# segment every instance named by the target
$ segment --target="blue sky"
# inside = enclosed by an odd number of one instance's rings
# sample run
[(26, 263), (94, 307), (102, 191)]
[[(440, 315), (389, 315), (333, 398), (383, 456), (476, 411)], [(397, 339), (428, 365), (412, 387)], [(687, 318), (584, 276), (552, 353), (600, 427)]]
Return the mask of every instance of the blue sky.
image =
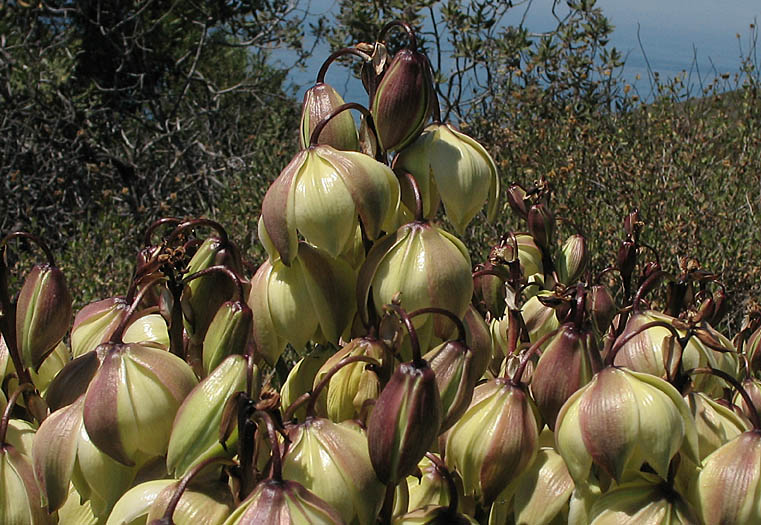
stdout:
[[(717, 73), (732, 73), (738, 70), (740, 63), (740, 50), (736, 36), (740, 33), (743, 49), (747, 49), (750, 22), (761, 22), (761, 0), (598, 0), (597, 4), (615, 27), (610, 43), (628, 56), (623, 78), (635, 85), (644, 98), (649, 92), (645, 54), (653, 70), (659, 72), (662, 78), (670, 78), (684, 70), (689, 70), (696, 55), (698, 68), (704, 77), (714, 77), (714, 66)], [(554, 27), (554, 20), (550, 13), (552, 0), (534, 0), (527, 22), (529, 30), (540, 32)], [(305, 71), (294, 70), (290, 78), (297, 84), (309, 83), (314, 77), (321, 61), (328, 51), (326, 47), (318, 49), (317, 58)], [(335, 0), (312, 0), (311, 9), (315, 12), (329, 11)], [(507, 23), (516, 23), (522, 13), (517, 10)], [(637, 39), (638, 26), (642, 45), (642, 50)], [(693, 71), (693, 83), (698, 79)], [(335, 85), (340, 92), (343, 86)], [(305, 86), (298, 91), (303, 94)], [(639, 73), (641, 80), (635, 79)], [(353, 89), (349, 80), (349, 89)]]

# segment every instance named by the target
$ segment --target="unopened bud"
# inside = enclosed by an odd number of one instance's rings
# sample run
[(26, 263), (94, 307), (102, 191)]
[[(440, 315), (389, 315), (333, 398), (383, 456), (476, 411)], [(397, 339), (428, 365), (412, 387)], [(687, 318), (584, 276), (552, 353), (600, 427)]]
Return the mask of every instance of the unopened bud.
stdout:
[[(344, 100), (336, 90), (328, 84), (321, 82), (308, 89), (305, 93), (302, 107), (301, 122), (301, 148), (305, 149), (310, 146), (312, 133), (319, 122), (337, 108), (344, 104)], [(318, 138), (318, 143), (330, 145), (338, 150), (346, 150), (359, 151), (359, 145), (357, 131), (353, 118), (349, 111), (343, 111), (334, 117), (325, 125)]]
[(588, 253), (585, 238), (581, 235), (576, 234), (568, 238), (563, 245), (559, 259), (557, 264), (560, 281), (567, 285), (573, 284), (581, 278), (586, 270), (588, 262)]
[(555, 219), (554, 215), (547, 205), (540, 203), (531, 207), (528, 213), (528, 230), (538, 245), (544, 249), (549, 249), (552, 245), (555, 226)]
[(47, 356), (63, 338), (69, 327), (72, 310), (72, 299), (68, 291), (63, 273), (57, 268), (47, 264), (35, 266), (27, 276), (20, 292), (16, 309), (16, 332), (18, 349), (24, 366), (37, 370)]
[(435, 95), (429, 65), (425, 56), (408, 48), (398, 51), (385, 71), (376, 91), (371, 108), (382, 149), (386, 151), (398, 151), (418, 137), (430, 115), (432, 100)]
[(529, 201), (526, 197), (526, 191), (520, 186), (514, 184), (507, 189), (507, 199), (510, 206), (514, 213), (515, 213), (520, 217), (524, 219), (528, 219)]
[(420, 367), (412, 363), (403, 363), (398, 368), (377, 399), (368, 423), (368, 446), (372, 463), (378, 477), (384, 484), (394, 484), (409, 474), (415, 467), (438, 435), (442, 419), (441, 402), (434, 372), (424, 363)]

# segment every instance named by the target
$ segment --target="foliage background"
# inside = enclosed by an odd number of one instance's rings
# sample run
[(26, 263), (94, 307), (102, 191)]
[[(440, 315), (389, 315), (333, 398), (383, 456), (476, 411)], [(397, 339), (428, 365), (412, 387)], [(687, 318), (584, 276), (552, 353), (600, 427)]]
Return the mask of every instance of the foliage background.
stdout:
[[(296, 151), (299, 103), (284, 90), (285, 72), (272, 67), (268, 50), (287, 47), (305, 58), (312, 50), (303, 48), (307, 3), (281, 0), (212, 2), (124, 1), (87, 0), (80, 2), (4, 3), (0, 19), (0, 233), (22, 228), (41, 234), (54, 246), (72, 287), (77, 306), (125, 290), (144, 228), (156, 217), (206, 215), (223, 223), (251, 261), (259, 257), (255, 225), (263, 192)], [(733, 299), (733, 314), (726, 324), (736, 328), (746, 305), (761, 293), (761, 109), (756, 26), (749, 27), (745, 56), (734, 73), (695, 88), (680, 79), (654, 79), (653, 95), (646, 100), (622, 80), (623, 58), (608, 42), (613, 28), (592, 0), (555, 3), (556, 30), (541, 34), (503, 22), (508, 11), (533, 8), (529, 2), (382, 0), (364, 4), (340, 0), (337, 20), (320, 20), (309, 30), (335, 47), (373, 39), (384, 22), (401, 17), (415, 26), (435, 67), (442, 66), (436, 80), (444, 116), (483, 143), (496, 159), (504, 188), (513, 182), (528, 184), (543, 175), (554, 185), (556, 211), (561, 220), (558, 242), (577, 230), (588, 237), (596, 271), (613, 262), (624, 215), (638, 206), (646, 222), (645, 241), (657, 251), (666, 270), (677, 271), (677, 257), (694, 257), (706, 268), (720, 273)], [(476, 263), (503, 232), (522, 227), (505, 206), (494, 225), (476, 221), (465, 238)], [(28, 267), (32, 258), (21, 256), (19, 270)], [(402, 41), (401, 33), (391, 41), (392, 48)]]

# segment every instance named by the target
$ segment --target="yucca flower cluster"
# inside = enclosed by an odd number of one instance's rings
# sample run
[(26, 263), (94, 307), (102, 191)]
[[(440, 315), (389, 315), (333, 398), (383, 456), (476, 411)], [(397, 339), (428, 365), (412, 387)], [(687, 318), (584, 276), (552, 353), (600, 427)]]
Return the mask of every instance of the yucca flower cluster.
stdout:
[[(718, 277), (685, 258), (676, 274), (669, 274), (641, 240), (642, 220), (636, 210), (624, 218), (620, 246), (609, 267), (593, 273), (585, 237), (579, 233), (558, 240), (550, 183), (542, 178), (529, 188), (514, 185), (501, 191), (495, 163), (480, 144), (439, 118), (431, 67), (408, 24), (393, 22), (374, 41), (331, 54), (303, 101), (300, 150), (268, 189), (256, 227), (267, 257), (258, 267), (250, 265), (221, 225), (208, 219), (161, 219), (148, 228), (127, 293), (88, 304), (74, 316), (64, 277), (42, 239), (17, 231), (0, 240), (0, 523), (7, 524), (482, 524), (761, 523), (761, 312), (749, 311), (741, 331), (731, 340), (713, 328), (727, 312), (727, 298)], [(458, 235), (479, 215), (488, 220), (503, 208), (525, 222), (526, 231), (505, 233), (482, 263), (475, 265)], [(345, 103), (323, 77), (336, 57), (358, 57), (370, 104)], [(12, 294), (7, 252), (22, 237), (43, 249), (47, 260), (27, 273), (17, 294)], [(391, 56), (384, 43), (388, 31), (404, 29), (408, 45)], [(361, 114), (358, 128), (348, 110)]]

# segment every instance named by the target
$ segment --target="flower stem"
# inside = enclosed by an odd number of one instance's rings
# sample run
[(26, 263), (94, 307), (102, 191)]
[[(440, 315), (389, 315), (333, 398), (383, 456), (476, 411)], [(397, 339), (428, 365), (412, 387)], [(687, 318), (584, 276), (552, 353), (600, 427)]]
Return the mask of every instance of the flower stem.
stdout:
[(230, 299), (237, 302), (244, 302), (245, 295), (241, 279), (240, 279), (236, 273), (226, 266), (222, 265), (215, 265), (201, 270), (183, 278), (183, 283), (187, 285), (187, 283), (197, 278), (213, 273), (222, 273), (228, 276), (233, 282), (237, 293)]
[(677, 330), (668, 322), (660, 320), (650, 322), (646, 323), (625, 336), (621, 337), (619, 336), (608, 353), (605, 362), (606, 366), (611, 366), (618, 351), (627, 343), (635, 337), (647, 330), (657, 327), (665, 328), (671, 332), (674, 337), (683, 349), (692, 336), (692, 332), (688, 331), (685, 336), (681, 336)]
[(711, 367), (700, 367), (686, 371), (684, 375), (701, 374), (711, 374), (725, 380), (737, 390), (749, 408), (751, 422), (755, 430), (761, 430), (761, 418), (759, 415), (758, 409), (753, 402), (751, 397), (746, 390), (738, 380), (725, 372)]
[(638, 289), (632, 302), (634, 310), (639, 310), (641, 301), (643, 296), (650, 291), (652, 287), (654, 287), (656, 283), (664, 277), (669, 275), (666, 271), (660, 270), (650, 275), (642, 284)]
[(381, 42), (385, 41), (386, 33), (391, 29), (395, 27), (402, 27), (408, 35), (409, 41), (407, 48), (413, 51), (417, 51), (417, 39), (414, 31), (409, 24), (400, 20), (396, 20), (386, 24), (379, 33), (377, 40)]
[(205, 226), (212, 228), (218, 234), (222, 245), (227, 246), (229, 243), (229, 238), (227, 232), (218, 222), (208, 219), (195, 219), (186, 221), (176, 227), (165, 241), (169, 244), (182, 234), (184, 232), (189, 229)]
[(272, 452), (272, 466), (270, 478), (281, 483), (283, 481), (282, 474), (282, 454), (277, 436), (277, 431), (275, 427), (275, 422), (272, 416), (267, 412), (258, 409), (252, 416), (254, 420), (260, 420), (266, 427), (268, 439)]
[(373, 59), (367, 54), (354, 47), (346, 47), (338, 50), (334, 52), (325, 60), (320, 69), (317, 76), (316, 81), (317, 84), (324, 83), (325, 76), (330, 65), (339, 57), (349, 55), (353, 55), (361, 58), (365, 61), (369, 61)]
[(408, 314), (411, 319), (419, 315), (433, 313), (442, 315), (450, 319), (456, 326), (458, 333), (457, 340), (465, 345), (466, 341), (466, 333), (465, 326), (462, 320), (452, 312), (443, 308), (433, 307), (426, 307), (413, 311)]
[(410, 186), (413, 193), (413, 197), (415, 202), (415, 208), (414, 213), (415, 217), (415, 221), (420, 222), (424, 221), (423, 205), (422, 196), (418, 182), (412, 174), (405, 170), (394, 170), (398, 178), (406, 180)]
[[(539, 350), (544, 343), (559, 332), (559, 328), (547, 334), (546, 334), (534, 343), (525, 353), (509, 382), (515, 386), (519, 386), (524, 372), (528, 362), (533, 355)], [(507, 368), (506, 366), (505, 375), (507, 379)]]
[(7, 430), (11, 413), (16, 403), (19, 396), (20, 395), (28, 391), (33, 390), (33, 385), (29, 383), (24, 383), (17, 388), (10, 397), (0, 420), (0, 449), (5, 446), (6, 442)]
[(364, 362), (376, 367), (382, 366), (376, 359), (362, 355), (349, 356), (342, 359), (328, 371), (318, 384), (311, 391), (299, 396), (287, 409), (283, 417), (285, 421), (291, 420), (295, 412), (304, 402), (308, 402), (306, 409), (307, 418), (314, 417), (316, 402), (322, 391), (329, 383), (332, 377), (339, 371), (347, 365), (358, 362)]
[(347, 110), (355, 109), (361, 113), (365, 118), (369, 127), (375, 135), (375, 125), (369, 110), (360, 104), (353, 102), (349, 102), (335, 108), (318, 122), (315, 126), (310, 137), (309, 147), (317, 146), (320, 134), (330, 121), (339, 114)]
[(52, 267), (57, 267), (52, 251), (49, 248), (39, 237), (24, 231), (14, 231), (5, 236), (0, 242), (0, 253), (4, 253), (2, 251), (8, 242), (15, 238), (24, 238), (30, 240), (39, 247), (44, 252), (47, 259), (47, 263)]
[(150, 246), (152, 241), (152, 236), (155, 230), (161, 226), (166, 224), (170, 224), (176, 227), (177, 226), (182, 223), (182, 219), (173, 217), (164, 217), (153, 222), (147, 229), (144, 236), (144, 246)]
[(193, 466), (178, 482), (175, 488), (173, 495), (168, 503), (163, 516), (161, 519), (152, 521), (150, 525), (173, 525), (173, 515), (180, 500), (190, 482), (204, 469), (208, 466), (217, 463), (221, 463), (230, 466), (235, 465), (235, 462), (227, 458), (221, 457), (212, 457), (204, 460)]
[(407, 313), (400, 305), (392, 303), (383, 307), (393, 310), (401, 319), (406, 328), (410, 338), (410, 342), (412, 350), (413, 359), (412, 363), (416, 368), (420, 368), (427, 366), (425, 362), (422, 358), (421, 350), (416, 330), (409, 315)]

